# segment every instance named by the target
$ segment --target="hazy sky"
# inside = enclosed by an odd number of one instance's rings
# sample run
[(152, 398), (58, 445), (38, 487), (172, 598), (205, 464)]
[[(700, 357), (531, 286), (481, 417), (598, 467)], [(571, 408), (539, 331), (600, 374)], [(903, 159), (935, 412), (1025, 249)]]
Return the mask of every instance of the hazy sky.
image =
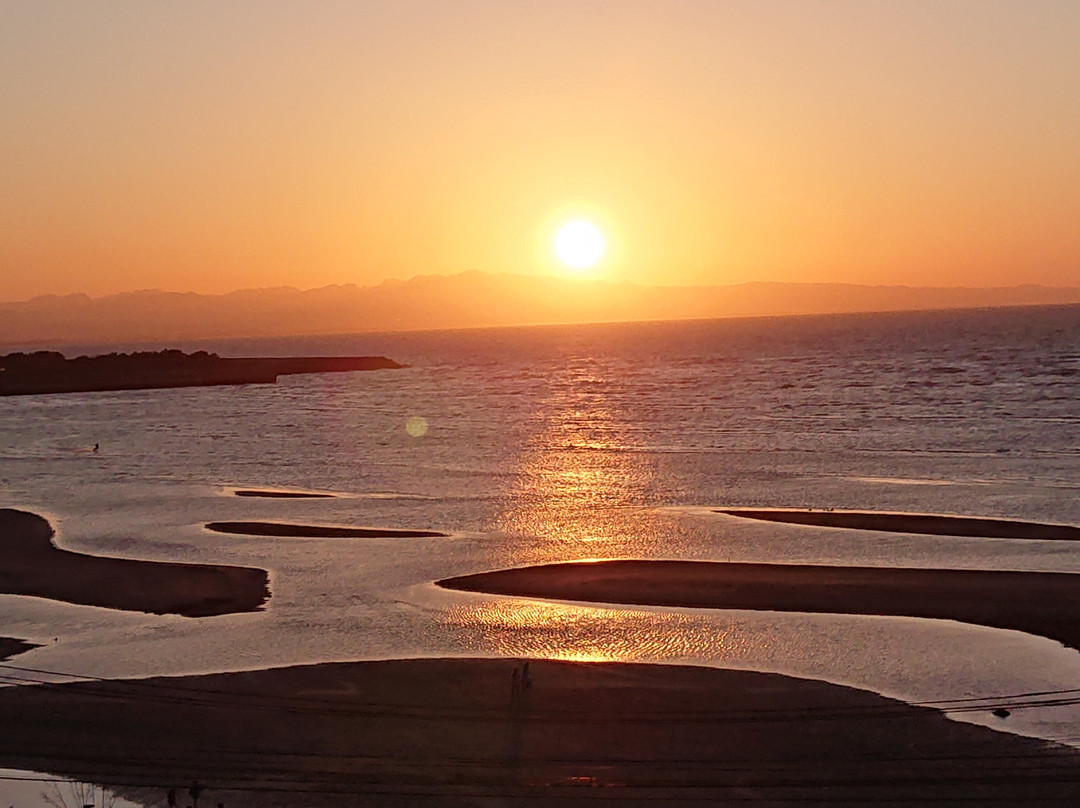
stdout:
[(558, 272), (549, 244), (555, 227), (567, 218), (589, 218), (605, 232), (609, 249), (596, 271), (605, 278), (660, 284), (732, 283), (758, 279), (924, 285), (1080, 284), (1080, 1), (688, 2), (455, 0), (371, 2), (64, 2), (0, 0), (0, 301), (77, 291), (99, 294), (143, 288), (221, 292), (253, 286), (377, 283), (386, 278), (465, 271)]

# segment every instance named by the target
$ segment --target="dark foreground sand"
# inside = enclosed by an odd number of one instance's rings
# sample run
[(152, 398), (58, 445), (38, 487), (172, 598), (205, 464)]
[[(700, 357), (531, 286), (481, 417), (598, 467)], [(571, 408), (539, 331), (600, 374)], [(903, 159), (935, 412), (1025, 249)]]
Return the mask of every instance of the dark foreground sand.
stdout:
[(206, 523), (205, 527), (212, 531), (223, 533), (242, 535), (274, 537), (323, 538), (395, 538), (448, 537), (446, 533), (431, 531), (382, 528), (362, 528), (339, 526), (306, 525), (260, 521), (227, 521)]
[(874, 615), (892, 615), (947, 619), (1041, 635), (1080, 649), (1080, 574), (997, 571), (978, 571), (676, 561), (621, 560), (615, 561), (557, 564), (496, 571), (447, 579), (437, 582), (445, 588), (498, 594), (624, 604)]
[(193, 617), (211, 616), (259, 609), (269, 596), (267, 571), (254, 568), (123, 559), (94, 556), (59, 549), (52, 542), (53, 530), (48, 521), (34, 514), (10, 509), (0, 509), (0, 593), (35, 596), (77, 604), (159, 614), (169, 613)]
[(759, 520), (817, 526), (930, 535), (1012, 539), (1058, 540), (1075, 541), (1080, 540), (1080, 527), (1009, 520), (943, 515), (795, 509), (763, 509), (734, 508), (717, 510), (718, 513)]
[(937, 711), (834, 685), (770, 674), (685, 667), (533, 661), (532, 687), (515, 699), (510, 695), (512, 660), (411, 660), (310, 666), (235, 674), (0, 689), (0, 764), (120, 785), (118, 791), (161, 805), (170, 786), (184, 798), (193, 778), (208, 788), (201, 804), (236, 806), (427, 805), (466, 806), (615, 804), (622, 805), (785, 805), (948, 804), (1059, 805), (1080, 802), (1080, 756), (1071, 750), (947, 720)]

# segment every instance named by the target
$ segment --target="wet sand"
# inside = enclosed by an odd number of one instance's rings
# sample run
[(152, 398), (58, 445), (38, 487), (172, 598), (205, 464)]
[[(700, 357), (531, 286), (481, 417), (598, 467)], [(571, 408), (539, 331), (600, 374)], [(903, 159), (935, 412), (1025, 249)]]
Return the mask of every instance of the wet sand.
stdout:
[(240, 489), (233, 491), (234, 495), (240, 497), (263, 498), (286, 499), (311, 499), (334, 498), (334, 494), (324, 493), (283, 491), (254, 489)]
[(890, 615), (947, 619), (998, 628), (1013, 629), (1054, 639), (1074, 648), (1080, 648), (1080, 574), (997, 571), (980, 571), (678, 561), (623, 560), (547, 565), (496, 571), (447, 579), (437, 582), (444, 588), (498, 594), (617, 604), (872, 615)]
[(388, 528), (361, 528), (338, 526), (305, 525), (275, 522), (255, 521), (227, 521), (206, 523), (205, 528), (215, 532), (239, 535), (274, 537), (317, 538), (404, 538), (447, 537), (449, 534), (433, 531), (392, 529)]
[(38, 644), (30, 643), (20, 639), (5, 637), (0, 637), (0, 661), (8, 659), (40, 646)]
[(882, 513), (874, 512), (797, 509), (763, 509), (734, 508), (718, 509), (717, 513), (758, 520), (816, 526), (929, 535), (954, 536), (986, 538), (1080, 541), (1080, 527), (1009, 520), (930, 514)]
[(54, 531), (48, 521), (34, 514), (10, 509), (0, 509), (0, 593), (41, 597), (75, 604), (149, 613), (201, 617), (258, 610), (269, 598), (268, 573), (261, 569), (219, 565), (193, 564), (101, 557), (59, 549), (52, 542)]
[(761, 804), (860, 805), (884, 800), (925, 804), (957, 799), (972, 804), (1046, 805), (1080, 800), (1080, 755), (1070, 750), (950, 720), (931, 708), (913, 707), (863, 691), (773, 674), (688, 667), (532, 661), (532, 686), (514, 699), (510, 685), (513, 661), (450, 659), (316, 665), (232, 674), (0, 689), (0, 714), (5, 715), (5, 732), (0, 735), (0, 764), (121, 785), (117, 791), (161, 805), (170, 786), (184, 796), (193, 779), (207, 787), (202, 802), (230, 806), (303, 805), (448, 806), (523, 804), (544, 806), (590, 804), (616, 799), (620, 805)]

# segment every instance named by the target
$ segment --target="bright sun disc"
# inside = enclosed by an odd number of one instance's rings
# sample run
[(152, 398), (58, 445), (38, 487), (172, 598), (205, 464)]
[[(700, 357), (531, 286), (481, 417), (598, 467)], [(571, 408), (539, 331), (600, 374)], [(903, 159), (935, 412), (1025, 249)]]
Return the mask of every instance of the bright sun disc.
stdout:
[(578, 269), (590, 267), (598, 261), (604, 251), (604, 238), (600, 230), (592, 224), (583, 220), (575, 220), (564, 225), (555, 236), (554, 249), (557, 256), (566, 266)]

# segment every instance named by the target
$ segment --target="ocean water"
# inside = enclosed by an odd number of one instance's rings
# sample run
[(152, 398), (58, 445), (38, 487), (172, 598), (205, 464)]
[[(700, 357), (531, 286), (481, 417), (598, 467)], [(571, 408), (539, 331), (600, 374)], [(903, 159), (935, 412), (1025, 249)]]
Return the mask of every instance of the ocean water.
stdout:
[[(62, 547), (101, 555), (257, 566), (270, 570), (273, 597), (261, 612), (199, 619), (122, 612), (0, 594), (0, 633), (43, 644), (10, 662), (40, 669), (109, 677), (239, 670), (308, 662), (432, 656), (520, 656), (712, 665), (774, 671), (850, 685), (915, 702), (1073, 688), (1080, 682), (1080, 654), (1045, 638), (940, 620), (586, 605), (447, 592), (432, 583), (445, 576), (542, 562), (631, 557), (1080, 572), (1080, 548), (1069, 543), (921, 536), (771, 524), (715, 514), (718, 506), (779, 506), (949, 513), (1080, 525), (1080, 307), (527, 328), (216, 342), (186, 345), (231, 355), (384, 354), (411, 365), (403, 370), (285, 377), (275, 385), (0, 398), (0, 506), (29, 509), (52, 518)], [(203, 524), (218, 520), (268, 520), (445, 530), (447, 539), (305, 539), (228, 536), (206, 531)], [(1080, 739), (1080, 709), (1064, 706), (1016, 711), (1007, 729), (1047, 738)], [(279, 500), (235, 497), (236, 487), (334, 492), (333, 499)], [(959, 718), (1001, 727), (991, 716), (967, 712)]]

